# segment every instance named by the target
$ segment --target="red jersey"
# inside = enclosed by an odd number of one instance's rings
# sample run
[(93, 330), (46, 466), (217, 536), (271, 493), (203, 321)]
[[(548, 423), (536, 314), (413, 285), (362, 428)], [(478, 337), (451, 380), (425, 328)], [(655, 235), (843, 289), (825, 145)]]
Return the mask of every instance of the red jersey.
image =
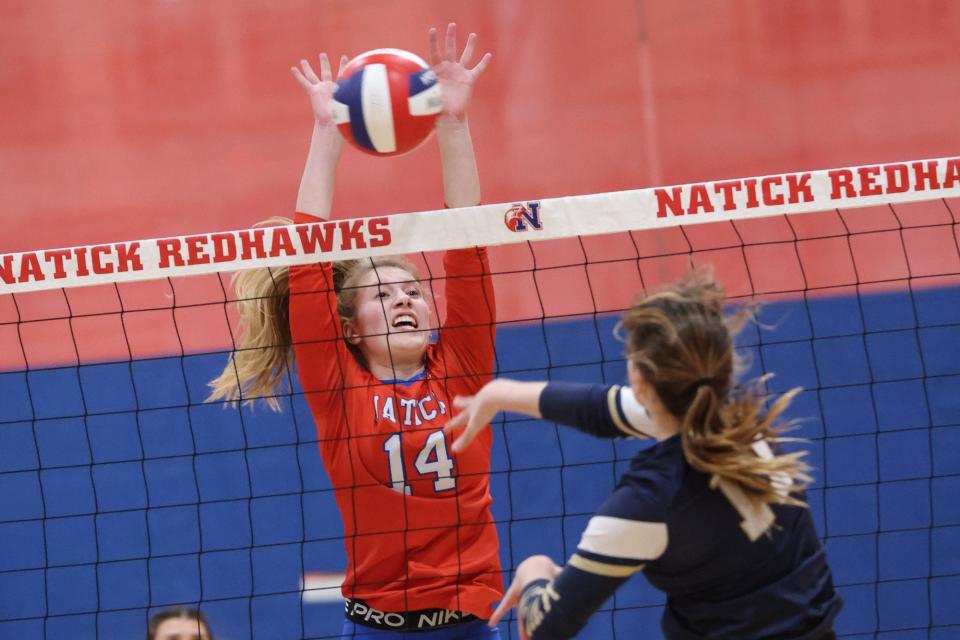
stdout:
[[(360, 600), (381, 611), (407, 611), (435, 608), (465, 611), (486, 619), (491, 615), (492, 604), (503, 596), (497, 534), (490, 510), (489, 463), (492, 436), (487, 429), (469, 449), (453, 457), (442, 428), (451, 417), (453, 396), (474, 394), (493, 376), (495, 301), (485, 248), (470, 248), (445, 253), (447, 316), (436, 343), (427, 346), (425, 372), (411, 381), (380, 381), (358, 363), (343, 340), (330, 263), (290, 267), (290, 322), (300, 381), (318, 429), (320, 452), (333, 485), (343, 521), (348, 564), (342, 590), (344, 597)], [(313, 222), (317, 219), (298, 213), (297, 222)]]

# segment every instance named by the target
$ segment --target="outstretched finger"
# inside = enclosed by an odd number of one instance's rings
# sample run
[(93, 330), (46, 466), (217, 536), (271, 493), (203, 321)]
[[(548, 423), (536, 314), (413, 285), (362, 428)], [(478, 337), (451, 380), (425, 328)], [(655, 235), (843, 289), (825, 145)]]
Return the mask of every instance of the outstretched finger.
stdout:
[(325, 52), (319, 54), (320, 78), (322, 81), (327, 82), (332, 81), (332, 73), (329, 58)]
[(452, 22), (448, 24), (445, 41), (445, 56), (446, 60), (452, 61), (456, 60), (456, 23)]
[(466, 42), (464, 50), (461, 55), (459, 62), (463, 67), (469, 64), (474, 54), (475, 46), (477, 37), (475, 33), (470, 33)]
[(312, 83), (316, 84), (320, 82), (320, 81), (316, 74), (309, 63), (305, 58), (300, 61), (300, 65), (304, 76)]
[(313, 86), (310, 82), (303, 74), (299, 68), (292, 66), (291, 71), (296, 79), (305, 89), (309, 90)]
[(492, 58), (492, 54), (488, 52), (481, 59), (477, 64), (470, 72), (475, 76), (479, 76), (486, 69), (490, 62)]
[(438, 65), (442, 60), (439, 48), (439, 38), (437, 28), (431, 28), (428, 33), (429, 47), (429, 53), (432, 67)]
[(488, 625), (492, 627), (496, 626), (507, 612), (518, 604), (521, 588), (519, 581), (515, 578), (510, 587), (489, 620)]
[(348, 57), (345, 55), (341, 55), (340, 60), (338, 65), (337, 78), (341, 77), (348, 63)]
[(463, 427), (467, 420), (468, 416), (468, 412), (460, 412), (444, 425), (443, 429), (445, 433), (451, 433)]
[[(460, 435), (452, 444), (451, 448), (453, 452), (458, 453), (462, 451), (471, 444), (476, 437), (478, 433), (486, 425), (477, 422), (475, 417), (472, 415), (466, 427)], [(459, 415), (467, 415), (467, 412), (465, 412)]]

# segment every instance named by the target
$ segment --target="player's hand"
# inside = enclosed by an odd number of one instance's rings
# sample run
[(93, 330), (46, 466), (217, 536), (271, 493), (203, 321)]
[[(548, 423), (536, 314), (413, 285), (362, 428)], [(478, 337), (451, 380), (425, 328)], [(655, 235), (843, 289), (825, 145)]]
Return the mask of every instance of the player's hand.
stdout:
[[(333, 113), (333, 95), (337, 88), (337, 84), (334, 80), (329, 59), (326, 53), (320, 53), (319, 58), (319, 65), (320, 73), (319, 78), (306, 58), (300, 61), (300, 67), (291, 67), (291, 72), (304, 89), (310, 99), (312, 108), (317, 124), (321, 126), (334, 126)], [(341, 56), (338, 68), (337, 78), (341, 74), (347, 62), (347, 56)]]
[(456, 23), (449, 23), (447, 27), (443, 52), (440, 48), (438, 31), (434, 27), (429, 30), (429, 42), (430, 62), (441, 89), (442, 97), (442, 109), (441, 118), (445, 116), (461, 121), (465, 116), (471, 101), (474, 85), (477, 79), (487, 67), (492, 57), (491, 53), (485, 53), (480, 60), (473, 68), (469, 68), (475, 52), (476, 34), (470, 34), (458, 60), (456, 56), (457, 48)]
[(453, 399), (453, 407), (461, 411), (444, 426), (445, 433), (452, 436), (456, 430), (463, 429), (462, 433), (453, 441), (452, 448), (453, 452), (460, 452), (473, 441), (476, 436), (485, 428), (499, 411), (510, 411), (536, 418), (541, 417), (539, 406), (540, 397), (547, 383), (543, 382), (523, 382), (499, 377), (487, 383), (473, 396), (458, 396)]
[(500, 409), (499, 405), (495, 400), (495, 389), (490, 389), (496, 380), (484, 386), (475, 396), (456, 396), (453, 401), (454, 407), (460, 411), (457, 415), (444, 426), (444, 430), (448, 435), (459, 429), (463, 429), (462, 433), (454, 440), (451, 448), (454, 453), (458, 453), (464, 450), (489, 423)]
[[(518, 606), (522, 594), (527, 585), (532, 581), (542, 579), (552, 580), (561, 572), (562, 568), (555, 564), (548, 556), (536, 555), (526, 559), (517, 567), (515, 577), (504, 597), (491, 617), (488, 623), (489, 627), (495, 627), (509, 610)], [(525, 639), (526, 635), (522, 619), (518, 621), (521, 638)]]

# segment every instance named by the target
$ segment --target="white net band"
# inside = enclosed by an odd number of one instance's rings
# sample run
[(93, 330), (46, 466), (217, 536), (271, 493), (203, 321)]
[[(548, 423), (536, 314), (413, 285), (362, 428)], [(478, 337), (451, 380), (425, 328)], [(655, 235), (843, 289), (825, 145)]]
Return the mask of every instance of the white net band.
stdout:
[(338, 220), (317, 224), (260, 228), (0, 255), (0, 294), (132, 281), (393, 254), (518, 243), (526, 241), (652, 229), (702, 223), (960, 197), (960, 157), (943, 158), (783, 174), (530, 201), (396, 215)]

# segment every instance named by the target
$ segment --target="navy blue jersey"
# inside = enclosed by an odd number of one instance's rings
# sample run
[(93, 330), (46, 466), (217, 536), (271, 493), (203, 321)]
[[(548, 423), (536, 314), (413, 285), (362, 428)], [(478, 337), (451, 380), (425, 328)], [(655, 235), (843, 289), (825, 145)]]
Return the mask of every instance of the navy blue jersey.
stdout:
[[(597, 608), (629, 577), (641, 569), (649, 581), (668, 596), (662, 623), (666, 637), (675, 640), (710, 638), (763, 639), (814, 639), (828, 632), (841, 605), (808, 509), (782, 505), (753, 505), (736, 485), (724, 481), (711, 486), (711, 477), (691, 467), (684, 458), (680, 436), (671, 437), (637, 454), (611, 494), (589, 522), (576, 551), (554, 582), (542, 580), (529, 584), (521, 599), (521, 619), (531, 640), (573, 637)], [(643, 437), (650, 420), (628, 387), (558, 383), (545, 387), (539, 403), (543, 417), (601, 437)], [(760, 441), (754, 448), (759, 457), (773, 456), (768, 444)], [(774, 488), (787, 489), (790, 481), (787, 477), (773, 479)]]

